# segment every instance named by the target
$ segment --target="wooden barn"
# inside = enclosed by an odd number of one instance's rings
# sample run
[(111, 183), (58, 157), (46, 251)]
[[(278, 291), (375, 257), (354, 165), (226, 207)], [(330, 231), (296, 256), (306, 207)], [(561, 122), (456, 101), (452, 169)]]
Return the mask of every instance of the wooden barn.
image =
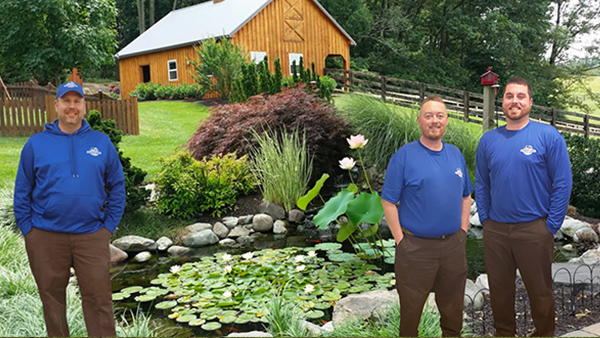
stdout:
[(189, 73), (194, 69), (186, 60), (198, 58), (193, 47), (208, 38), (227, 38), (234, 44), (242, 46), (249, 54), (249, 59), (259, 62), (267, 55), (272, 72), (273, 60), (279, 56), (284, 77), (291, 75), (291, 63), (302, 58), (306, 67), (315, 62), (315, 69), (322, 75), (326, 57), (342, 58), (344, 69), (349, 70), (349, 47), (356, 44), (349, 35), (316, 0), (214, 0), (173, 11), (155, 24), (116, 54), (118, 61), (122, 96), (127, 99), (138, 83), (150, 82), (175, 85), (195, 82)]

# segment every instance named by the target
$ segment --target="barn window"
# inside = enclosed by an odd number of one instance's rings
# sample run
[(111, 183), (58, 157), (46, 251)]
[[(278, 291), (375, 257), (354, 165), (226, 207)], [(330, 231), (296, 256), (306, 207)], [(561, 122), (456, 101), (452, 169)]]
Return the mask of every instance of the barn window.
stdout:
[(177, 60), (169, 60), (168, 63), (168, 73), (169, 81), (177, 81), (178, 79)]
[(258, 64), (264, 60), (267, 56), (267, 53), (265, 52), (258, 52), (252, 51), (251, 54), (251, 61), (257, 64)]
[(303, 57), (303, 54), (297, 53), (289, 53), (289, 64), (290, 74), (293, 75), (293, 71), (292, 66), (294, 61), (295, 61), (296, 69), (296, 74), (300, 73), (299, 72), (300, 59)]
[(151, 81), (150, 72), (150, 66), (148, 65), (145, 65), (141, 66), (142, 77), (142, 81), (143, 83), (147, 83)]

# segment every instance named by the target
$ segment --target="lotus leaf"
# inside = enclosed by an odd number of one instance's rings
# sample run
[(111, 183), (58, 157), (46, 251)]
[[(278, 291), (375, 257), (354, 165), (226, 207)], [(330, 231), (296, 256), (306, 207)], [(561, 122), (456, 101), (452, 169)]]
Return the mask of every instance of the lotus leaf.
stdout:
[(327, 243), (320, 243), (315, 246), (315, 249), (328, 251), (331, 250), (337, 250), (341, 248), (342, 246), (342, 244), (340, 243), (336, 243), (331, 242)]
[(341, 215), (347, 212), (349, 202), (354, 200), (354, 193), (346, 189), (342, 189), (337, 195), (329, 200), (320, 210), (313, 218), (313, 223), (321, 228), (326, 228), (329, 224), (337, 219)]
[(197, 319), (196, 315), (190, 314), (185, 314), (187, 315), (183, 315), (177, 318), (176, 321), (182, 323), (186, 323), (191, 321)]
[(128, 287), (121, 290), (122, 293), (127, 293), (131, 294), (136, 293), (142, 290), (144, 288), (140, 286), (130, 286), (132, 287)]
[(206, 331), (211, 331), (216, 330), (221, 328), (223, 326), (218, 322), (207, 322), (201, 326), (202, 329)]
[(169, 300), (171, 301), (164, 301), (157, 304), (154, 306), (158, 309), (169, 309), (174, 307), (178, 304), (177, 301), (173, 300)]
[(205, 323), (206, 322), (205, 320), (200, 318), (196, 318), (188, 322), (188, 325), (193, 326), (199, 326)]
[(153, 294), (146, 294), (142, 295), (135, 297), (135, 300), (139, 302), (144, 302), (151, 301), (156, 299), (157, 295)]
[(308, 193), (304, 196), (300, 197), (296, 203), (298, 207), (302, 210), (306, 210), (306, 208), (311, 201), (320, 193), (321, 188), (322, 188), (325, 181), (329, 178), (328, 174), (324, 173), (320, 179), (316, 182), (314, 187), (308, 191)]
[(383, 216), (383, 208), (380, 197), (377, 192), (371, 193), (362, 193), (348, 203), (348, 208), (346, 213), (349, 219), (355, 224), (367, 223), (377, 225)]
[(115, 301), (124, 300), (122, 299), (129, 298), (131, 295), (129, 293), (119, 292), (120, 293), (116, 293), (112, 294), (112, 300)]
[(312, 310), (305, 313), (305, 316), (310, 319), (316, 319), (321, 318), (325, 315), (323, 311), (319, 310)]
[(346, 240), (355, 232), (357, 228), (356, 224), (350, 221), (347, 221), (342, 224), (338, 231), (336, 238), (338, 242), (342, 242)]

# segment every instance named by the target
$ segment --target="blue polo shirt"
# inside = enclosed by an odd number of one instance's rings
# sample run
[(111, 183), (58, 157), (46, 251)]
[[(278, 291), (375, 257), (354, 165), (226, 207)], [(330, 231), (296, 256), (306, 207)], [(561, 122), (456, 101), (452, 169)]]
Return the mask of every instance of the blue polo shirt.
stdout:
[(398, 213), (401, 226), (414, 235), (420, 237), (437, 237), (453, 233), (459, 230), (461, 225), (462, 198), (470, 195), (473, 190), (473, 186), (467, 169), (464, 157), (458, 148), (445, 142), (441, 151), (434, 151), (424, 146), (419, 139), (400, 148), (391, 158), (387, 170), (382, 192), (382, 199), (395, 204), (399, 202)]

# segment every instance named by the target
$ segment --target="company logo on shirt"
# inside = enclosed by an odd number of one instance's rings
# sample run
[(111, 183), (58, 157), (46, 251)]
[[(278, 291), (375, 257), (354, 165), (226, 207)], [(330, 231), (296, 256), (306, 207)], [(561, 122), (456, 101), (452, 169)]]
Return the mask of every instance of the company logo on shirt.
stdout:
[(463, 173), (461, 169), (459, 168), (457, 168), (455, 172), (455, 174), (461, 178), (463, 177)]
[(94, 147), (90, 148), (90, 149), (86, 151), (86, 153), (91, 155), (94, 156), (98, 156), (102, 154), (98, 149), (97, 147)]
[(527, 145), (522, 149), (519, 151), (521, 152), (528, 156), (532, 154), (537, 152), (531, 145)]

